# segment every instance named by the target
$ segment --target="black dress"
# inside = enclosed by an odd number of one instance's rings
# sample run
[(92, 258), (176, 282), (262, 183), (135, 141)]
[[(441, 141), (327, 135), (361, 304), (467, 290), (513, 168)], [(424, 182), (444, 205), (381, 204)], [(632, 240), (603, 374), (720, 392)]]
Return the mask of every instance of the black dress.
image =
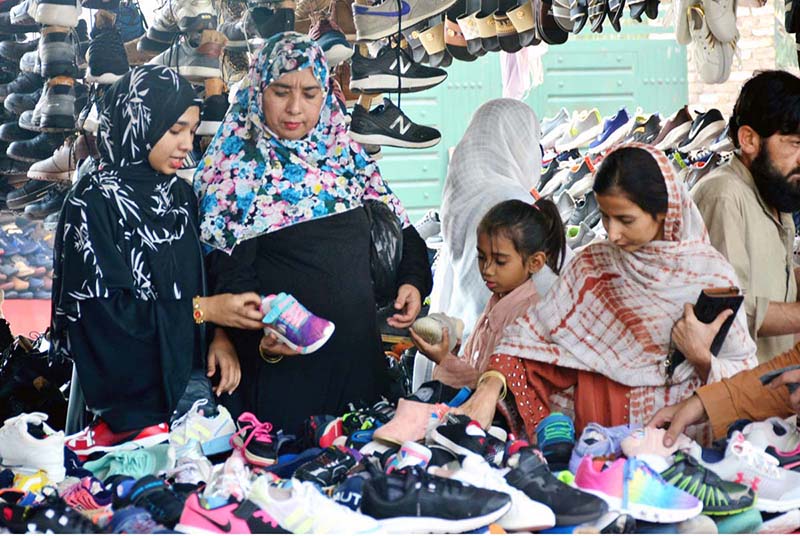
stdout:
[[(302, 223), (243, 242), (236, 247), (231, 256), (217, 250), (208, 257), (208, 275), (212, 294), (255, 291), (263, 296), (283, 292), (290, 293), (311, 312), (335, 323), (336, 329), (330, 340), (318, 351), (308, 355), (288, 356), (274, 364), (267, 363), (259, 355), (258, 348), (263, 332), (228, 329), (228, 333), (236, 348), (242, 368), (242, 381), (234, 396), (221, 400), (235, 416), (242, 411), (253, 411), (260, 420), (270, 422), (278, 429), (296, 433), (309, 416), (326, 414), (340, 415), (349, 402), (373, 402), (386, 391), (388, 376), (377, 325), (375, 301), (370, 276), (370, 229), (366, 211), (360, 208), (337, 215)], [(424, 243), (410, 226), (404, 233), (404, 259), (400, 267), (399, 284), (409, 283), (418, 288), (423, 298), (430, 291), (431, 281)]]

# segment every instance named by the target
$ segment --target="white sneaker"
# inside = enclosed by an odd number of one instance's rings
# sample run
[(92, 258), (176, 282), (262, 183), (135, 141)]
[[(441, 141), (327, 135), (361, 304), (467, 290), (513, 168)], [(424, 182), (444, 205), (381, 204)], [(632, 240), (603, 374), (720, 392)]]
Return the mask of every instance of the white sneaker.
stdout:
[(576, 207), (576, 201), (568, 190), (561, 193), (561, 194), (555, 202), (562, 220), (566, 224), (570, 219)]
[(231, 451), (230, 439), (232, 435), (236, 433), (236, 426), (228, 410), (223, 405), (217, 405), (218, 414), (211, 418), (205, 417), (201, 408), (209, 403), (207, 399), (201, 399), (196, 401), (188, 412), (179, 418), (172, 424), (169, 439), (170, 446), (174, 448), (178, 458), (182, 457), (181, 452), (192, 441), (196, 441), (201, 445), (202, 453), (207, 456)]
[(711, 32), (716, 39), (723, 43), (729, 43), (738, 39), (739, 35), (736, 23), (735, 0), (702, 0), (702, 4), (706, 21)]
[(175, 462), (175, 451), (171, 446), (168, 451), (170, 459), (170, 465), (171, 469), (166, 472), (166, 477), (173, 479), (176, 483), (191, 484), (197, 485), (201, 482), (207, 483), (211, 481), (213, 467), (211, 463), (203, 454), (199, 443), (195, 441), (191, 441), (189, 445), (182, 450), (182, 455)]
[(746, 440), (743, 434), (737, 430), (729, 440), (724, 459), (713, 460), (698, 444), (694, 443), (688, 452), (707, 468), (713, 471), (724, 480), (730, 480), (750, 486), (757, 495), (755, 509), (767, 512), (784, 512), (800, 508), (800, 473), (779, 468), (777, 459), (759, 450)]
[(496, 522), (504, 529), (511, 531), (537, 531), (552, 528), (555, 524), (555, 517), (553, 511), (545, 505), (529, 498), (524, 492), (509, 485), (503, 477), (508, 470), (496, 469), (490, 466), (488, 462), (478, 455), (470, 454), (465, 456), (458, 471), (448, 474), (442, 468), (436, 469), (438, 476), (449, 478), (477, 487), (508, 494), (512, 498), (511, 509)]
[(440, 234), (441, 230), (441, 222), (438, 211), (435, 209), (431, 209), (418, 221), (413, 225), (422, 239), (426, 240), (431, 237)]
[(560, 152), (569, 150), (587, 145), (602, 133), (603, 125), (603, 120), (597, 108), (587, 111), (583, 111), (575, 115), (570, 123), (570, 127), (555, 144), (556, 151)]
[(322, 495), (313, 484), (293, 479), (280, 485), (273, 484), (270, 476), (261, 475), (253, 484), (249, 499), (258, 506), (269, 513), (284, 529), (296, 534), (320, 533), (325, 534), (346, 532), (351, 533), (376, 533), (381, 531), (379, 522), (373, 518), (356, 512)]
[(689, 25), (689, 30), (692, 37), (693, 47), (693, 56), (696, 67), (703, 81), (710, 84), (717, 84), (726, 81), (730, 75), (734, 49), (732, 43), (723, 43), (716, 39), (710, 30), (702, 7), (696, 6), (688, 9)]
[(674, 21), (676, 41), (680, 44), (687, 45), (692, 42), (692, 37), (689, 28), (690, 24), (689, 17), (689, 9), (700, 4), (700, 0), (673, 0), (673, 7), (675, 15), (675, 23)]
[(787, 419), (782, 419), (775, 416), (764, 421), (751, 423), (746, 426), (743, 430), (743, 434), (747, 440), (755, 447), (761, 450), (765, 450), (771, 446), (781, 452), (794, 452), (800, 445), (800, 433), (796, 425), (796, 417), (793, 416)]
[(4, 467), (23, 472), (34, 472), (41, 470), (46, 472), (49, 480), (55, 484), (65, 479), (64, 454), (65, 439), (63, 431), (56, 432), (44, 422), (49, 418), (46, 414), (37, 412), (28, 414), (24, 413), (18, 416), (6, 419), (3, 426), (0, 430), (0, 464)]

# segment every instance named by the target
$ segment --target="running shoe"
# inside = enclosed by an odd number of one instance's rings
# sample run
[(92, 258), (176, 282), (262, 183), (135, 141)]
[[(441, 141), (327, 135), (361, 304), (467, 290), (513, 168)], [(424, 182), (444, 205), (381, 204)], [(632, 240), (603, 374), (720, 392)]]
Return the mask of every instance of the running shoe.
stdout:
[(292, 349), (302, 354), (310, 354), (322, 347), (334, 333), (335, 326), (332, 322), (316, 316), (311, 313), (291, 295), (284, 293), (266, 296), (262, 300), (261, 309), (265, 316), (262, 321), (266, 324), (265, 333), (274, 333), (278, 339)]

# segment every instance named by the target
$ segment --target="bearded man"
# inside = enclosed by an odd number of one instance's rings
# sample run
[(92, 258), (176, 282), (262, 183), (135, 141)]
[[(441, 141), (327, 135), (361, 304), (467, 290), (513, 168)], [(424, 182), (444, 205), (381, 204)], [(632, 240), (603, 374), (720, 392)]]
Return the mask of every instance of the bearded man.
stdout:
[(744, 304), (752, 337), (757, 343), (759, 361), (763, 363), (793, 347), (795, 334), (800, 333), (800, 304), (798, 300), (797, 274), (793, 264), (793, 247), (796, 229), (791, 213), (800, 210), (800, 78), (783, 71), (768, 71), (759, 73), (744, 84), (729, 121), (729, 134), (736, 148), (731, 161), (710, 173), (693, 188), (692, 196), (704, 218), (712, 244), (726, 257), (735, 269), (745, 296)]

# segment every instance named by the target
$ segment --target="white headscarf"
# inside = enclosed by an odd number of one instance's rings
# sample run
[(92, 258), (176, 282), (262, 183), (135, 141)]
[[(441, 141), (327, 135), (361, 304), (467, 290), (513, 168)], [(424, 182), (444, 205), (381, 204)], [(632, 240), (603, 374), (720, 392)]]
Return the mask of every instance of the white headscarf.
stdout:
[[(502, 201), (516, 199), (531, 203), (535, 202), (531, 191), (540, 178), (541, 166), (540, 125), (535, 112), (525, 103), (512, 99), (495, 99), (484, 104), (475, 113), (462, 139), (453, 152), (443, 192), (443, 200), (440, 213), (444, 243), (435, 270), (430, 312), (440, 312), (463, 319), (465, 327), (464, 342), (492, 295), (483, 282), (477, 266), (477, 240), (476, 233), (479, 222), (490, 208)], [(418, 354), (415, 364), (414, 389), (431, 377), (433, 363)]]

